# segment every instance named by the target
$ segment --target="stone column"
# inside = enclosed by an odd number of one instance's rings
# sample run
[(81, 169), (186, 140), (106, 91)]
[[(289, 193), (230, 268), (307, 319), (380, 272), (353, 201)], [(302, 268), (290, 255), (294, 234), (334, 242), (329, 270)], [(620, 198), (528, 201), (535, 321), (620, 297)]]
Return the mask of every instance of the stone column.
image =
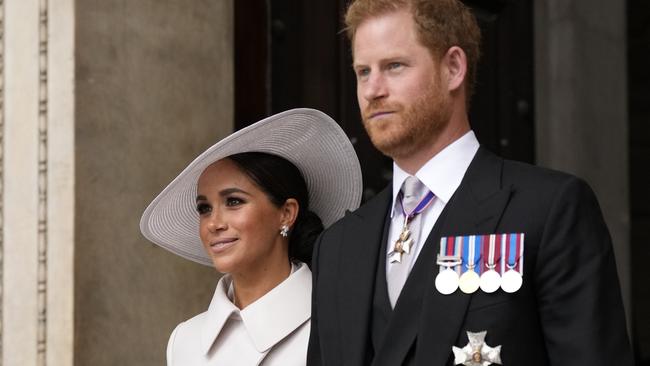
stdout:
[(627, 74), (625, 1), (613, 0), (535, 0), (536, 108), (537, 159), (539, 164), (572, 173), (586, 180), (596, 192), (613, 240), (621, 285), (629, 324), (630, 316), (630, 269), (628, 157)]
[(146, 205), (197, 154), (233, 130), (233, 0), (143, 1), (103, 0), (0, 0), (0, 366), (91, 365), (164, 365), (167, 338), (176, 324), (206, 309), (219, 276), (214, 269), (185, 261), (145, 241), (138, 231), (139, 218)]
[(74, 31), (73, 0), (57, 1), (55, 9), (45, 0), (0, 1), (2, 43), (0, 57), (3, 86), (1, 90), (0, 157), (0, 189), (1, 269), (2, 354), (0, 358), (3, 365), (72, 365), (73, 327), (73, 285), (74, 159), (73, 81), (74, 77)]
[(139, 232), (139, 219), (146, 206), (196, 155), (233, 130), (233, 0), (195, 0), (173, 1), (149, 0), (85, 0), (76, 2), (76, 78), (75, 131), (76, 135), (75, 298), (75, 363), (79, 365), (108, 366), (121, 365), (164, 365), (168, 337), (176, 324), (207, 309), (218, 278), (216, 270), (180, 258), (146, 241)]

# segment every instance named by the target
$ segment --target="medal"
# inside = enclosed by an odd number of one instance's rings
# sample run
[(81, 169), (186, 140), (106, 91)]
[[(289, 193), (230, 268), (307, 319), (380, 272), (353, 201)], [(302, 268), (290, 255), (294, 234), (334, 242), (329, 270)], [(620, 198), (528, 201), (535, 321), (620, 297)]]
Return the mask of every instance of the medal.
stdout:
[(461, 291), (467, 294), (474, 293), (479, 287), (480, 280), (479, 275), (475, 272), (476, 265), (481, 259), (479, 241), (476, 240), (476, 236), (472, 235), (473, 236), (467, 236), (463, 238), (463, 252), (462, 257), (464, 266), (468, 269), (460, 276), (459, 283), (459, 287)]
[(401, 263), (402, 254), (406, 253), (406, 254), (410, 253), (410, 248), (414, 240), (411, 237), (411, 233), (408, 227), (408, 223), (410, 219), (408, 215), (407, 217), (406, 215), (404, 225), (400, 234), (400, 235), (394, 245), (394, 249), (391, 258), (392, 263), (396, 262)]
[(500, 256), (497, 259), (496, 242), (496, 236), (494, 234), (483, 237), (483, 254), (485, 267), (487, 270), (480, 275), (480, 287), (483, 292), (488, 293), (492, 293), (498, 290), (501, 285), (501, 276), (495, 269)]
[(398, 197), (403, 214), (405, 218), (404, 225), (400, 234), (393, 247), (393, 251), (389, 254), (391, 263), (401, 263), (402, 255), (410, 253), (410, 249), (414, 242), (408, 226), (410, 221), (417, 215), (427, 208), (429, 204), (433, 201), (434, 195), (430, 190), (413, 210), (411, 213), (406, 214), (402, 201), (402, 192), (399, 193)]
[(450, 268), (446, 268), (437, 275), (435, 279), (435, 284), (436, 288), (441, 294), (446, 295), (453, 294), (459, 286), (459, 276), (455, 271)]
[(479, 275), (471, 269), (469, 269), (459, 278), (459, 287), (461, 291), (467, 294), (471, 294), (475, 292), (479, 288), (480, 280)]
[(453, 346), (452, 350), (454, 354), (454, 365), (477, 366), (487, 366), (493, 364), (501, 364), (501, 360), (500, 356), (501, 346), (491, 347), (484, 342), (488, 331), (484, 331), (475, 333), (467, 331), (469, 343), (461, 349), (461, 348)]
[(505, 292), (509, 293), (513, 293), (520, 289), (523, 281), (521, 274), (515, 270), (510, 269), (504, 273), (502, 280), (501, 287)]
[(435, 287), (441, 294), (446, 295), (454, 293), (459, 286), (459, 275), (451, 268), (462, 263), (460, 257), (454, 256), (442, 256), (438, 255), (437, 264), (445, 268), (439, 272), (435, 279)]
[(505, 260), (501, 262), (504, 263), (507, 269), (503, 275), (502, 278), (501, 288), (508, 293), (513, 293), (517, 291), (521, 288), (523, 281), (522, 272), (523, 274), (523, 248), (524, 234), (504, 234), (502, 244), (505, 244)]
[(483, 273), (480, 278), (480, 287), (483, 292), (488, 293), (492, 293), (498, 290), (502, 283), (502, 279), (498, 272), (493, 269), (489, 269), (489, 270)]

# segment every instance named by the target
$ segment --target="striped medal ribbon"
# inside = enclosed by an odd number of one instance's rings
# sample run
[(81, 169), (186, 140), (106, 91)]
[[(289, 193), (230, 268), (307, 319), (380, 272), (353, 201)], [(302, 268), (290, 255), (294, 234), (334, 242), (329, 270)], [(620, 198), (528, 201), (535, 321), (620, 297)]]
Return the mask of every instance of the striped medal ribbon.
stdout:
[(502, 262), (502, 270), (506, 267), (502, 277), (501, 288), (508, 293), (513, 293), (519, 290), (523, 282), (523, 262), (524, 236), (523, 232), (518, 234), (504, 234), (502, 237), (502, 256), (504, 260)]
[(491, 234), (482, 236), (483, 258), (482, 265), (483, 263), (483, 272), (480, 277), (480, 287), (483, 292), (488, 293), (496, 292), (501, 287), (501, 276), (498, 270), (497, 264), (500, 260), (501, 256), (501, 251), (497, 249), (497, 237), (502, 235)]
[(463, 237), (463, 246), (462, 257), (463, 269), (464, 271), (459, 280), (459, 287), (463, 293), (469, 294), (474, 293), (479, 288), (480, 282), (480, 278), (478, 272), (480, 272), (480, 266), (477, 266), (481, 258), (481, 246), (480, 237), (473, 235)]
[(449, 295), (455, 292), (459, 286), (459, 268), (462, 263), (461, 253), (462, 251), (462, 237), (442, 237), (440, 243), (440, 251), (437, 258), (437, 265), (440, 266), (440, 270), (435, 279), (435, 287), (442, 295)]

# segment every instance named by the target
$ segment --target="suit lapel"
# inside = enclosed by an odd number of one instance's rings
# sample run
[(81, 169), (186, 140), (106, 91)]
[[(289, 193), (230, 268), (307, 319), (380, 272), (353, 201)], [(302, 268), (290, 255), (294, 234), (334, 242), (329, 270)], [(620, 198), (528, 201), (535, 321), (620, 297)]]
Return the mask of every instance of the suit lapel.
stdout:
[(354, 365), (367, 364), (367, 355), (370, 349), (370, 320), (375, 279), (385, 220), (391, 200), (391, 184), (385, 189), (374, 198), (355, 212), (350, 214), (342, 237), (339, 264), (338, 297), (341, 344), (342, 344), (345, 364)]
[(503, 189), (501, 183), (502, 160), (482, 148), (477, 153), (459, 187), (446, 206), (427, 239), (399, 298), (390, 323), (384, 343), (375, 359), (375, 365), (390, 365), (401, 364), (417, 337), (415, 364), (424, 364), (436, 366), (443, 366), (451, 355), (451, 348), (461, 330), (463, 321), (471, 296), (458, 292), (448, 296), (441, 295), (435, 290), (434, 281), (438, 268), (436, 261), (441, 236), (456, 235), (486, 234), (494, 231), (507, 204), (511, 193), (510, 187)]
[[(501, 177), (503, 160), (483, 149), (479, 150), (455, 196), (454, 202), (451, 206), (439, 234), (435, 239), (434, 246), (439, 247), (440, 236), (484, 234), (489, 234), (495, 231), (511, 195), (512, 191), (511, 187), (501, 187)], [(462, 327), (469, 303), (472, 296), (457, 290), (454, 294), (445, 296), (436, 291), (434, 285), (434, 274), (426, 277), (427, 287), (424, 297), (416, 360), (427, 360), (428, 364), (441, 366), (446, 364), (452, 354), (452, 347), (461, 332), (466, 331)], [(435, 263), (436, 248), (434, 255), (429, 260), (436, 274), (438, 268)]]

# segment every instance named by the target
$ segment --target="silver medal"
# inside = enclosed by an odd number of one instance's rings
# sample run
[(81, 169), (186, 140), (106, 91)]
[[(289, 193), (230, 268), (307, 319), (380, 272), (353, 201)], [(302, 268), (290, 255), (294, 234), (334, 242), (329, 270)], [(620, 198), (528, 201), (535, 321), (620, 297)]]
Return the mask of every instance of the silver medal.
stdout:
[(480, 287), (483, 292), (488, 293), (492, 293), (496, 291), (500, 288), (501, 284), (501, 277), (498, 272), (493, 269), (491, 269), (482, 273), (480, 277)]
[(513, 293), (517, 291), (521, 288), (523, 280), (522, 275), (514, 269), (508, 269), (503, 275), (502, 280), (501, 287), (505, 292), (509, 293)]
[(459, 283), (459, 287), (461, 291), (467, 294), (471, 294), (475, 292), (479, 287), (480, 279), (478, 274), (472, 269), (468, 269), (467, 271), (460, 276)]
[(445, 295), (449, 295), (455, 292), (459, 285), (459, 276), (455, 271), (450, 268), (447, 268), (438, 273), (435, 279), (435, 284), (436, 288), (441, 294)]

